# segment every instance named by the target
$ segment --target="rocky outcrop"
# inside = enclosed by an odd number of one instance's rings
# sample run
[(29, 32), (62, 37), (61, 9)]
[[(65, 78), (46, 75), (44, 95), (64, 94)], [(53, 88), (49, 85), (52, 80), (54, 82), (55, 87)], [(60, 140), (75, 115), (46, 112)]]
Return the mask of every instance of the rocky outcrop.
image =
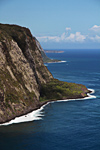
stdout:
[[(73, 94), (73, 99), (77, 94), (77, 97), (84, 97), (88, 91), (85, 87), (78, 85), (73, 87), (77, 87), (75, 91), (73, 91), (72, 83), (70, 87), (66, 82), (65, 86), (63, 86), (63, 82), (56, 80), (56, 83), (52, 75), (44, 65), (41, 53), (43, 50), (35, 37), (33, 37), (29, 29), (15, 25), (0, 24), (0, 123), (3, 123), (12, 119), (16, 117), (27, 113), (35, 109), (39, 108), (42, 104), (48, 100), (48, 97), (52, 96), (50, 100), (55, 100), (61, 98), (63, 99), (66, 98), (71, 96), (69, 95)], [(46, 89), (48, 89), (48, 96), (46, 93)], [(53, 98), (52, 92), (55, 91), (54, 93), (54, 97)], [(69, 94), (64, 94), (67, 92)], [(72, 93), (70, 92), (72, 91), (74, 92)]]

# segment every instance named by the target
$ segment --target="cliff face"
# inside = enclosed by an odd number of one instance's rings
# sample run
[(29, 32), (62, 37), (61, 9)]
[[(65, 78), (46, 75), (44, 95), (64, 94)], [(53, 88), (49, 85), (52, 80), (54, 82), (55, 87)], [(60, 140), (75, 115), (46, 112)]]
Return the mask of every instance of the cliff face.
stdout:
[(10, 120), (16, 117), (27, 113), (33, 110), (38, 108), (44, 103), (48, 101), (55, 100), (70, 98), (76, 98), (85, 97), (88, 91), (86, 87), (82, 85), (64, 82), (54, 79), (52, 75), (44, 65), (43, 62), (42, 58), (41, 53), (44, 52), (36, 38), (32, 36), (32, 35), (29, 29), (15, 25), (6, 25), (0, 24), (0, 123), (2, 123)]
[(46, 67), (43, 65), (43, 61), (41, 56), (40, 45), (38, 41), (32, 36), (29, 29), (14, 25), (6, 25), (0, 24), (0, 122), (4, 122), (14, 117), (28, 112), (38, 107), (39, 105), (39, 100), (41, 84), (46, 83), (52, 79), (53, 79), (53, 77)]
[(44, 63), (48, 63), (59, 62), (59, 60), (51, 59), (50, 58), (46, 56), (45, 52), (41, 46), (38, 40), (34, 37), (34, 39), (36, 42), (36, 44), (38, 48), (41, 52), (41, 53), (43, 60)]

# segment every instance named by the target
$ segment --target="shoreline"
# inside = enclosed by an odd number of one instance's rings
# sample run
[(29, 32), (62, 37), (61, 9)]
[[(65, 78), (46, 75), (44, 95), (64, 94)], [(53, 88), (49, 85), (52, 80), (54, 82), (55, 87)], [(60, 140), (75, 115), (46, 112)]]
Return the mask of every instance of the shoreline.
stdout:
[(72, 101), (79, 100), (83, 100), (87, 99), (96, 98), (96, 96), (90, 94), (96, 93), (95, 92), (95, 90), (91, 89), (87, 89), (91, 92), (89, 93), (87, 93), (87, 97), (82, 98), (72, 99), (58, 100), (43, 102), (45, 103), (41, 104), (41, 107), (39, 109), (35, 110), (34, 110), (31, 112), (25, 115), (24, 115), (17, 117), (16, 118), (11, 120), (11, 121), (1, 124), (0, 125), (1, 126), (5, 126), (13, 124), (21, 123), (26, 122), (35, 121), (33, 120), (38, 120), (43, 119), (41, 117), (45, 115), (42, 115), (41, 109), (42, 110), (43, 110), (45, 106), (49, 104), (49, 103), (60, 102)]

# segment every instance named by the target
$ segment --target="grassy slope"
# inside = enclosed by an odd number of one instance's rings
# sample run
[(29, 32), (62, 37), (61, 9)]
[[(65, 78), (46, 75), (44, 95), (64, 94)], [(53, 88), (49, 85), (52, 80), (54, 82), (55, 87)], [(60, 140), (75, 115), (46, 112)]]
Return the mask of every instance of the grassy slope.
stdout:
[(53, 81), (46, 83), (48, 84), (42, 84), (40, 96), (40, 101), (54, 100), (58, 100), (70, 98), (82, 98), (87, 96), (88, 89), (83, 85), (79, 84), (71, 83), (60, 81), (56, 79), (51, 80)]

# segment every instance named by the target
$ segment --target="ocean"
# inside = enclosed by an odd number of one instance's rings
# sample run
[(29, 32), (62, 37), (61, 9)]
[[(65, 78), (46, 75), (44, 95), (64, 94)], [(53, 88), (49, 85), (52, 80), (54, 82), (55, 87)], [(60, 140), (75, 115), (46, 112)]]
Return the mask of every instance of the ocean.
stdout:
[(62, 101), (58, 102), (50, 103), (38, 111), (36, 118), (33, 121), (7, 125), (5, 126), (0, 126), (0, 150), (100, 150), (100, 50), (83, 50), (64, 50), (64, 53), (47, 53), (47, 56), (53, 59), (58, 59), (64, 61), (61, 63), (53, 63), (45, 64), (52, 74), (56, 78), (62, 81), (72, 82), (77, 83), (84, 84), (87, 88), (92, 89), (96, 92), (92, 94), (96, 97), (90, 97), (92, 98), (82, 100), (82, 99), (67, 101)]

